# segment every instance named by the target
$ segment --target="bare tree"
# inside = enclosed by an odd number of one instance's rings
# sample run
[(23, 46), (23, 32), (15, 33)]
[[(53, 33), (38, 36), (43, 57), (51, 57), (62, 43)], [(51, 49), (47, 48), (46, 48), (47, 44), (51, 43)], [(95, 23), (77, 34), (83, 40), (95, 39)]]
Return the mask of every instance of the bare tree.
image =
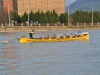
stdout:
[(8, 21), (8, 14), (5, 12), (1, 12), (0, 17), (0, 23), (7, 23)]

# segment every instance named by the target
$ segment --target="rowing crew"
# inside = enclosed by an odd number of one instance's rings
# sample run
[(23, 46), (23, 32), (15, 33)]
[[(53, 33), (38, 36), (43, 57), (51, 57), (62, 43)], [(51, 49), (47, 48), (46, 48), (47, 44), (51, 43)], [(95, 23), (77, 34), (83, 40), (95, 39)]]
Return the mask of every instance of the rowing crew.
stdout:
[[(39, 39), (46, 38), (44, 39), (49, 39), (49, 38), (53, 39), (58, 38), (74, 38), (79, 37), (84, 35), (84, 37), (87, 33), (88, 35), (88, 32), (84, 32), (80, 33), (74, 33), (76, 34), (71, 33), (69, 36), (69, 34), (65, 34), (63, 37), (62, 34), (58, 34), (58, 36), (56, 36), (56, 34), (51, 35), (51, 37), (48, 35), (43, 36), (45, 37), (40, 36)], [(29, 33), (31, 40), (33, 37), (33, 33), (34, 35), (35, 30), (31, 30), (33, 31)]]
[(42, 38), (47, 39), (52, 38), (50, 39), (61, 38), (74, 38), (79, 37), (84, 35), (85, 34), (78, 35), (77, 33), (73, 34), (71, 32), (70, 36), (69, 34), (65, 34), (64, 37), (62, 34), (58, 34), (58, 36), (54, 35), (56, 34), (51, 35), (51, 37), (48, 35), (43, 36), (45, 37), (40, 36), (39, 38), (42, 39)]

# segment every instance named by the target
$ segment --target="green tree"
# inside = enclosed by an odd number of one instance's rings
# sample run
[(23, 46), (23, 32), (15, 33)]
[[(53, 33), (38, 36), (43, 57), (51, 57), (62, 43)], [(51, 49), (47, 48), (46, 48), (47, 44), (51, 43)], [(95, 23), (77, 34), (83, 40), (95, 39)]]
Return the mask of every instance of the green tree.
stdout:
[(37, 22), (35, 21), (40, 22), (40, 11), (39, 11), (35, 13), (34, 18), (34, 22)]
[(47, 18), (47, 23), (53, 23), (51, 22), (52, 18), (51, 13), (52, 12), (48, 11), (45, 13)]
[(62, 13), (64, 14), (60, 14), (59, 19), (60, 22), (63, 23), (68, 23), (68, 13)]
[(58, 16), (56, 12), (55, 11), (49, 12), (51, 11), (48, 11), (44, 14), (46, 14), (46, 17), (47, 21), (45, 22), (50, 23), (57, 23), (58, 21)]
[(10, 13), (12, 14), (12, 20), (17, 21), (17, 23), (21, 23), (21, 19), (19, 15), (15, 12)]
[(73, 13), (72, 17), (73, 19), (73, 23), (90, 23), (91, 21), (91, 14), (89, 12), (85, 11), (78, 10), (74, 13)]
[(98, 11), (94, 11), (93, 14), (94, 23), (100, 22), (100, 12)]
[(40, 20), (41, 18), (40, 23), (47, 23), (47, 19), (46, 14), (42, 11), (40, 15), (41, 15)]
[(30, 17), (29, 16), (30, 21), (34, 21), (33, 22), (35, 21), (34, 17), (35, 15), (32, 10), (29, 15)]
[(21, 18), (23, 23), (26, 23), (24, 22), (28, 21), (28, 14), (25, 12), (22, 16)]
[(53, 18), (52, 17), (52, 21), (53, 23), (57, 23), (59, 21), (57, 13), (53, 10), (51, 13)]

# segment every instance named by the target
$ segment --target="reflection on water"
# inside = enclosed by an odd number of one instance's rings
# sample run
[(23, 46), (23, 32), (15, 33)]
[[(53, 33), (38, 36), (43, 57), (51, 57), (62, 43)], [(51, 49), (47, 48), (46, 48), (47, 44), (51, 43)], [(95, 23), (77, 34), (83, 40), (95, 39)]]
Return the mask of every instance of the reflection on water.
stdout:
[[(0, 68), (0, 71), (3, 71), (1, 72), (2, 74), (3, 75), (7, 74), (12, 75), (12, 71), (17, 69), (19, 67), (14, 64), (19, 64), (19, 61), (14, 61), (17, 60), (18, 60), (18, 56), (16, 56), (16, 52), (14, 51), (15, 47), (12, 45), (7, 45), (6, 47), (6, 44), (4, 48), (2, 48), (3, 52), (2, 58), (0, 62), (0, 66), (3, 68)], [(8, 71), (10, 72), (3, 74), (2, 72), (4, 71)], [(1, 75), (1, 74), (0, 73), (0, 75)]]
[[(0, 43), (0, 71), (0, 75), (100, 75), (100, 39), (99, 41), (100, 35), (99, 36), (100, 31), (98, 30), (88, 30), (90, 33), (90, 41), (82, 41), (84, 40), (76, 41), (63, 42), (45, 43), (38, 43), (20, 44), (17, 39), (17, 41), (15, 41), (7, 43)], [(11, 38), (7, 37), (8, 36), (7, 32), (6, 34), (4, 33), (0, 34), (0, 41), (1, 42), (6, 39), (13, 39), (22, 35), (25, 35), (29, 33), (23, 32), (21, 33), (9, 33)], [(56, 33), (54, 34), (62, 33), (60, 34), (67, 33), (72, 33), (77, 31), (50, 31), (44, 32), (46, 31), (40, 32), (37, 31), (34, 37), (38, 37), (38, 36), (47, 34), (51, 34)], [(3, 39), (1, 39), (2, 38), (3, 36)]]

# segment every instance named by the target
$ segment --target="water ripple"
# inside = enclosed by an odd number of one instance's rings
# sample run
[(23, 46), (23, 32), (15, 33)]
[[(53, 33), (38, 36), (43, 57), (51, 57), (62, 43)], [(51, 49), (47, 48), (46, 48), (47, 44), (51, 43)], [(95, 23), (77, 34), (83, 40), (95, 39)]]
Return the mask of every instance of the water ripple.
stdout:
[[(0, 43), (0, 75), (36, 75), (100, 75), (100, 39), (99, 41), (100, 35), (99, 36), (100, 30), (88, 30), (90, 33), (90, 41), (75, 41), (63, 42), (45, 43), (37, 43), (21, 44), (17, 41), (15, 41), (7, 43)], [(4, 33), (0, 34), (1, 42), (5, 39), (10, 39), (15, 38), (22, 35), (27, 34), (29, 34), (25, 32), (21, 32), (23, 33)], [(51, 34), (55, 33), (56, 34), (61, 33), (61, 34), (65, 33), (69, 33), (78, 32), (76, 31), (44, 31), (40, 32), (35, 32), (38, 33), (33, 36), (39, 36), (40, 34), (44, 35), (47, 34)], [(3, 36), (9, 36), (12, 38), (5, 37)], [(1, 38), (4, 37), (3, 39)], [(85, 31), (84, 29), (83, 31)]]

